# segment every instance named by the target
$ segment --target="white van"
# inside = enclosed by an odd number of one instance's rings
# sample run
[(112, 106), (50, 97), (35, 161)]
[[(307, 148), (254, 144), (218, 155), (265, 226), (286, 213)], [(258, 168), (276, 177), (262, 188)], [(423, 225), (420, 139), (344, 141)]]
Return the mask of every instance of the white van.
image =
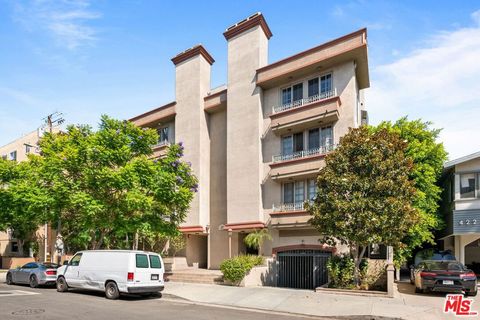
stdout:
[(79, 252), (61, 267), (57, 269), (57, 291), (62, 292), (66, 292), (70, 288), (80, 288), (101, 291), (105, 291), (107, 299), (117, 299), (121, 293), (144, 294), (152, 294), (164, 290), (164, 282), (163, 278), (164, 270), (162, 258), (159, 254), (150, 252), (129, 250), (90, 250)]

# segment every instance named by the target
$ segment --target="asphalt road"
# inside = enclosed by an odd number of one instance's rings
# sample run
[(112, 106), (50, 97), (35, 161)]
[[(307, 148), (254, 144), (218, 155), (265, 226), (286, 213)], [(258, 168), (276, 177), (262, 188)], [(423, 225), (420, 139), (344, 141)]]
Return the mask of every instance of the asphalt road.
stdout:
[(194, 304), (165, 295), (162, 297), (144, 298), (136, 296), (123, 296), (118, 300), (107, 300), (102, 293), (73, 290), (66, 293), (58, 293), (55, 288), (44, 288), (32, 289), (27, 286), (14, 285), (8, 286), (2, 283), (0, 287), (0, 319), (4, 320), (11, 319), (81, 319), (96, 320), (113, 319), (117, 320), (126, 319), (143, 319), (147, 320), (160, 319), (233, 319), (270, 319), (274, 320), (295, 319), (314, 319), (310, 317), (302, 317), (285, 314), (258, 312), (246, 310)]

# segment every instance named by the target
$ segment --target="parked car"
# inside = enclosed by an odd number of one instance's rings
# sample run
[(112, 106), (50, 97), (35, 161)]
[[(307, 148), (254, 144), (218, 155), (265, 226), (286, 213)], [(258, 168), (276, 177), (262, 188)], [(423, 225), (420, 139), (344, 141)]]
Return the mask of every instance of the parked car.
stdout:
[(456, 261), (442, 261), (430, 260), (428, 261), (424, 261), (418, 264), (414, 271), (415, 275), (415, 292), (419, 293), (431, 291), (448, 292), (464, 292), (468, 295), (472, 296), (476, 296), (477, 292), (477, 279), (476, 275), (472, 270), (468, 269), (462, 264)]
[(56, 277), (57, 269), (60, 265), (53, 263), (49, 263), (47, 262), (43, 263), (31, 262), (17, 268), (8, 270), (6, 277), (6, 282), (8, 285), (17, 284), (29, 284), (31, 288), (35, 288), (41, 285), (54, 285), (56, 282)]
[(121, 293), (140, 294), (145, 295), (157, 293), (164, 289), (164, 280), (163, 278), (164, 270), (162, 258), (159, 254), (151, 252), (127, 250), (93, 250), (78, 252), (64, 265), (57, 270), (57, 291), (61, 292), (65, 292), (70, 288), (79, 288), (100, 291), (104, 291), (107, 299), (117, 299)]
[(410, 266), (410, 283), (413, 284), (415, 283), (414, 272), (415, 268), (422, 262), (431, 260), (440, 261), (456, 261), (456, 257), (452, 254), (450, 250), (444, 250), (444, 251), (436, 249), (426, 249), (418, 252), (415, 256), (414, 260), (414, 264)]

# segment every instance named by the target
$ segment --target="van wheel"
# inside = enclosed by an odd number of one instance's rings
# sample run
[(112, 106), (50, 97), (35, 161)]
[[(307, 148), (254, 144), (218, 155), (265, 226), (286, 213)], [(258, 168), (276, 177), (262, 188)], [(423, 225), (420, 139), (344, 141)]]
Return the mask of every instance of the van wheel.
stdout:
[(11, 285), (15, 284), (13, 282), (12, 275), (9, 273), (7, 273), (6, 278), (6, 283), (7, 285)]
[(34, 275), (33, 274), (30, 278), (29, 284), (31, 288), (37, 288), (38, 286), (38, 280), (36, 276)]
[(68, 286), (64, 277), (63, 276), (58, 278), (56, 284), (57, 292), (64, 292), (68, 291)]
[(114, 300), (119, 298), (120, 294), (120, 293), (117, 286), (115, 282), (111, 281), (106, 284), (105, 290), (106, 298), (109, 299)]

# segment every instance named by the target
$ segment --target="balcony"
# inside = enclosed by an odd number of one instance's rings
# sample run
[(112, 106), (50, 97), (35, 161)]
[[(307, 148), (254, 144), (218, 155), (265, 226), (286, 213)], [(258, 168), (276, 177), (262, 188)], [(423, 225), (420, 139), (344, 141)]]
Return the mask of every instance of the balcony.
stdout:
[(168, 140), (162, 140), (164, 141), (159, 141), (156, 145), (152, 146), (153, 153), (153, 157), (156, 158), (165, 156), (168, 148), (171, 144)]
[(285, 134), (293, 129), (298, 130), (305, 129), (320, 124), (332, 123), (339, 119), (339, 115), (341, 102), (336, 90), (336, 89), (330, 91), (310, 97), (298, 100), (291, 103), (273, 107), (272, 114), (270, 115), (272, 131), (277, 135)]
[(296, 108), (315, 102), (327, 99), (333, 97), (337, 95), (336, 89), (329, 91), (319, 94), (303, 99), (298, 100), (288, 104), (286, 104), (279, 106), (275, 106), (273, 109), (273, 114), (274, 114), (295, 108)]
[(270, 165), (271, 170), (270, 175), (271, 178), (280, 182), (293, 177), (313, 177), (317, 175), (320, 169), (324, 167), (325, 164), (324, 159), (325, 155), (332, 151), (336, 148), (336, 145), (331, 145), (327, 146), (323, 146), (318, 148), (301, 151), (289, 154), (273, 156)]
[(274, 205), (270, 214), (270, 225), (275, 228), (283, 228), (300, 227), (304, 228), (310, 226), (309, 221), (311, 218), (311, 216), (304, 208), (305, 203), (287, 203), (276, 206)]
[(336, 147), (336, 145), (329, 145), (325, 146), (320, 146), (322, 147), (312, 149), (295, 152), (291, 154), (277, 155), (272, 157), (272, 163), (278, 163), (280, 162), (293, 160), (302, 159), (314, 156), (321, 155), (325, 155), (329, 152), (334, 150)]

